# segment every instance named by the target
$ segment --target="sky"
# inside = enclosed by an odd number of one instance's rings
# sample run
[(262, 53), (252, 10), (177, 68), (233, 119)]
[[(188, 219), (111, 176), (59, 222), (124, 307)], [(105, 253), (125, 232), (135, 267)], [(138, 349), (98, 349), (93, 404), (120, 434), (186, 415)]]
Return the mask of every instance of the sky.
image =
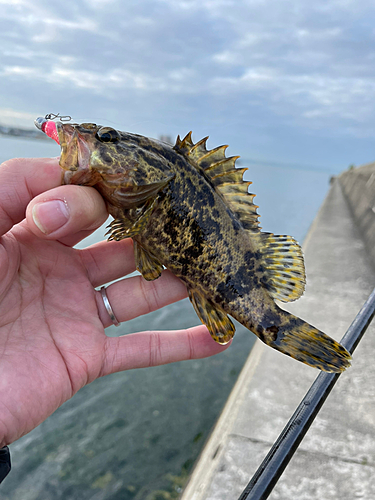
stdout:
[(375, 161), (375, 2), (364, 0), (77, 0), (73, 2), (53, 0), (0, 0), (0, 123), (32, 128), (35, 117), (53, 113), (72, 116), (75, 122), (89, 121), (152, 137), (184, 135), (192, 129), (195, 142), (209, 134), (208, 148), (229, 143), (228, 154), (241, 155), (242, 159), (320, 169), (335, 173), (354, 165)]

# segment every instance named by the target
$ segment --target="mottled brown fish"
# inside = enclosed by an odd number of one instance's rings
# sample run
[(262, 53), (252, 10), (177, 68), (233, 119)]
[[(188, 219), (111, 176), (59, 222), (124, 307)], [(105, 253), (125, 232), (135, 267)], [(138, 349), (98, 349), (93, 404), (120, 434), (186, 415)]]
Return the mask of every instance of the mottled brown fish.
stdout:
[(182, 140), (178, 137), (174, 146), (155, 140), (91, 123), (75, 124), (38, 118), (36, 125), (61, 145), (60, 165), (64, 171), (63, 183), (94, 186), (102, 195), (114, 220), (110, 226), (110, 240), (133, 237), (136, 267), (147, 281), (159, 278), (164, 265), (186, 284), (190, 299), (197, 314), (217, 343), (226, 344), (234, 336), (235, 328), (228, 315), (232, 316), (269, 346), (307, 364), (328, 372), (341, 372), (350, 365), (350, 355), (344, 347), (314, 327), (278, 307), (274, 298), (287, 302), (298, 299), (304, 291), (305, 273), (301, 248), (292, 237), (261, 232), (253, 194), (248, 193), (249, 182), (242, 181), (244, 170), (235, 167), (236, 157), (225, 157), (226, 145), (210, 150), (206, 149), (206, 138), (194, 144), (190, 133)]

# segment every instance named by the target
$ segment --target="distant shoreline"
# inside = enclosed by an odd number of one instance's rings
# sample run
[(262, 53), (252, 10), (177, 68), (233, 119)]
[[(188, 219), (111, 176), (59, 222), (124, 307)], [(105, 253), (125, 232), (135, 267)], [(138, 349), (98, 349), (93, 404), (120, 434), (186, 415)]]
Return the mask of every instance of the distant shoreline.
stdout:
[(34, 139), (41, 140), (45, 140), (49, 139), (45, 134), (37, 129), (26, 129), (15, 127), (10, 126), (0, 125), (0, 135), (3, 136)]

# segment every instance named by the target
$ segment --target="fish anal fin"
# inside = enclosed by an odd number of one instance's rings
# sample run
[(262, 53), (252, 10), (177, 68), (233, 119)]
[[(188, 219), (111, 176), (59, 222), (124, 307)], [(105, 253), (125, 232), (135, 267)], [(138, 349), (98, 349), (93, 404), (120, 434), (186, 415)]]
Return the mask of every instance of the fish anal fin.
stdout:
[(297, 300), (304, 293), (305, 285), (305, 271), (303, 254), (300, 246), (293, 237), (286, 235), (274, 235), (270, 233), (260, 233), (259, 238), (259, 248), (262, 254), (262, 261), (267, 279), (267, 287), (270, 294), (273, 298), (286, 302)]
[(192, 303), (197, 314), (200, 319), (207, 327), (213, 339), (219, 344), (224, 345), (228, 343), (233, 338), (235, 331), (235, 327), (234, 325), (225, 312), (212, 304), (199, 293), (189, 289), (189, 298)]
[(135, 258), (136, 268), (148, 282), (157, 279), (161, 274), (163, 267), (157, 259), (148, 252), (136, 241), (134, 241), (134, 254)]
[[(261, 228), (259, 227), (258, 216), (256, 212), (257, 206), (253, 204), (253, 199), (255, 195), (248, 193), (248, 186), (252, 183), (243, 181), (243, 175), (247, 168), (236, 168), (235, 164), (239, 156), (226, 157), (225, 152), (228, 146), (224, 145), (210, 150), (206, 150), (206, 145), (207, 137), (194, 144), (192, 139), (190, 131), (182, 140), (178, 136), (174, 149), (181, 154), (196, 168), (205, 175), (243, 225), (245, 229), (253, 233), (259, 233)], [(251, 216), (245, 215), (249, 212)]]

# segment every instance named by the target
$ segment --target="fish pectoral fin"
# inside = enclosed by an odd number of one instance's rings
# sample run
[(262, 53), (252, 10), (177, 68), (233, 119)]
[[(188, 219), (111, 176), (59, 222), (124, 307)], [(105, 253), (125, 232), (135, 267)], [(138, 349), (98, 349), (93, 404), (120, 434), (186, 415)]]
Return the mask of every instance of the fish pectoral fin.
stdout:
[(216, 307), (209, 301), (196, 291), (189, 290), (189, 298), (199, 318), (207, 327), (213, 339), (218, 343), (224, 345), (228, 343), (233, 338), (235, 331), (235, 326), (226, 314), (220, 309)]
[(117, 199), (117, 200), (122, 208), (128, 208), (139, 207), (149, 200), (156, 197), (159, 192), (171, 181), (175, 174), (171, 173), (167, 173), (161, 179), (151, 183), (139, 184), (130, 184), (127, 186), (121, 185), (115, 189), (112, 198)]
[(253, 236), (258, 239), (259, 249), (262, 254), (262, 261), (265, 271), (266, 281), (265, 285), (270, 294), (274, 298), (284, 302), (288, 302), (296, 300), (303, 295), (305, 287), (305, 271), (303, 254), (300, 246), (293, 237), (286, 235), (274, 235), (271, 233), (262, 233)]
[(106, 228), (110, 230), (105, 234), (105, 236), (109, 235), (108, 241), (113, 241), (111, 240), (119, 241), (130, 236), (127, 234), (132, 226), (133, 222), (125, 217), (119, 217), (113, 220)]
[(126, 238), (135, 236), (143, 232), (158, 201), (158, 196), (144, 205), (141, 209), (137, 210), (138, 214), (134, 221), (129, 219), (124, 215), (113, 220), (108, 227), (109, 230), (106, 235), (110, 234), (108, 241), (114, 240), (119, 241)]
[(135, 258), (136, 268), (148, 282), (157, 279), (161, 274), (163, 267), (158, 260), (143, 248), (138, 242), (134, 241), (134, 254)]

